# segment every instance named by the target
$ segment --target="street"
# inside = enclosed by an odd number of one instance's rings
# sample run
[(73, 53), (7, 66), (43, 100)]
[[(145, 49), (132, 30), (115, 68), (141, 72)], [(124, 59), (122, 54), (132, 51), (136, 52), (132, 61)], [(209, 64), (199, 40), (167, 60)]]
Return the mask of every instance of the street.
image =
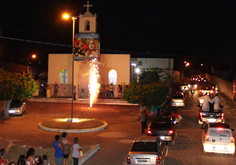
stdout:
[[(78, 137), (79, 141), (77, 142), (82, 146), (90, 146), (100, 144), (100, 151), (85, 164), (88, 165), (115, 165), (126, 164), (126, 157), (133, 139), (139, 136), (145, 136), (141, 132), (141, 125), (139, 119), (140, 112), (138, 106), (105, 105), (95, 105), (91, 108), (86, 104), (74, 104), (74, 117), (79, 118), (94, 118), (108, 122), (108, 128), (102, 131), (86, 133), (68, 133), (68, 139), (72, 142), (74, 137)], [(43, 103), (29, 102), (27, 106), (27, 113), (22, 116), (17, 117), (13, 117), (8, 120), (0, 121), (1, 132), (0, 139), (0, 148), (5, 148), (11, 140), (15, 145), (29, 145), (37, 147), (48, 147), (53, 145), (55, 135), (62, 133), (49, 132), (38, 129), (38, 123), (42, 121), (57, 118), (71, 117), (71, 104), (61, 103)], [(197, 122), (198, 116), (198, 91), (196, 91), (193, 97), (189, 96), (186, 100), (186, 106), (182, 108), (177, 108), (183, 118), (182, 122), (177, 125), (177, 133), (176, 144), (175, 146), (169, 145), (169, 152), (165, 164), (170, 165), (194, 165), (192, 164), (201, 165), (222, 164), (226, 165), (228, 164), (233, 165), (236, 161), (236, 157), (231, 155), (207, 153), (203, 155), (201, 137), (202, 130)], [(226, 105), (223, 103), (226, 119), (226, 123), (230, 124), (232, 128), (236, 129), (236, 123), (233, 116), (227, 109)], [(236, 138), (236, 130), (232, 133)]]

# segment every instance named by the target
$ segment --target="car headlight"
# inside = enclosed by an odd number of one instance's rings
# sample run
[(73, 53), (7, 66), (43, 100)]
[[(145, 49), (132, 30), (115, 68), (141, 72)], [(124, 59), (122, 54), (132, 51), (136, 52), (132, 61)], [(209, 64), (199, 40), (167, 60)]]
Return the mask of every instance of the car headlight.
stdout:
[(9, 113), (14, 114), (15, 113), (19, 113), (21, 110), (21, 108), (12, 108), (14, 109), (9, 109)]

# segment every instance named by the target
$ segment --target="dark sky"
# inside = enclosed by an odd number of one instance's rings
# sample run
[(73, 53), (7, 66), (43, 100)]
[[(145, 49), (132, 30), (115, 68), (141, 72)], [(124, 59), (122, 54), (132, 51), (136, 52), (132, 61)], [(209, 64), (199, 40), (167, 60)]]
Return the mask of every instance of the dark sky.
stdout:
[[(214, 56), (222, 46), (222, 41), (225, 41), (227, 34), (234, 34), (236, 27), (236, 6), (234, 0), (184, 0), (180, 1), (176, 0), (162, 0), (164, 1), (150, 0), (143, 1), (137, 0), (121, 0), (117, 1), (111, 0), (90, 0), (91, 7), (89, 12), (97, 14), (97, 31), (101, 37), (101, 52), (105, 52), (110, 49), (115, 53), (130, 51), (133, 56), (142, 54), (147, 56), (154, 57), (158, 54), (175, 55), (179, 55), (185, 58), (192, 57)], [(5, 38), (0, 38), (0, 57), (8, 60), (11, 58), (19, 60), (29, 54), (36, 53), (41, 61), (47, 59), (47, 54), (52, 53), (71, 53), (72, 21), (66, 21), (61, 18), (62, 13), (69, 12), (75, 15), (83, 14), (86, 10), (86, 0), (10, 0), (10, 1), (0, 1), (0, 36)], [(47, 43), (62, 44), (54, 46)], [(39, 40), (42, 43), (34, 43)], [(68, 47), (61, 46), (66, 44)]]

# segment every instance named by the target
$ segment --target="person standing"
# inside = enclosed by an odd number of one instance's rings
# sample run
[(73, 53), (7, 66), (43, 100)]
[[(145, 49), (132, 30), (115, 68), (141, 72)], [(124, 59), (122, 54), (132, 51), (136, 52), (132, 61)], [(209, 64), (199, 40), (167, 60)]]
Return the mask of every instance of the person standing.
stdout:
[(76, 142), (78, 142), (78, 138), (74, 138), (73, 150), (72, 154), (74, 165), (78, 165), (79, 163), (80, 154), (81, 148), (79, 144)]
[(151, 112), (152, 117), (154, 118), (155, 117), (157, 112), (155, 111), (157, 110), (156, 106), (152, 105)]
[(59, 86), (55, 80), (54, 89), (54, 96), (56, 99), (57, 95)]
[(119, 83), (118, 88), (118, 96), (121, 100), (122, 96), (122, 87)]
[(67, 135), (64, 131), (62, 134), (61, 142), (63, 149), (63, 165), (66, 165), (66, 162), (69, 156), (70, 152), (70, 147), (71, 143), (66, 139), (66, 135)]
[(50, 95), (50, 88), (48, 84), (47, 85), (46, 89), (47, 97), (48, 98), (52, 97)]
[(63, 163), (63, 149), (62, 145), (60, 141), (60, 136), (58, 135), (55, 136), (55, 141), (53, 145), (54, 145), (55, 153), (55, 164), (58, 165), (62, 165)]
[(144, 110), (145, 116), (145, 128), (143, 129), (147, 129), (148, 120), (149, 116), (148, 117), (147, 109)]
[(106, 97), (109, 97), (110, 93), (109, 95), (109, 85), (107, 84), (105, 89), (106, 93)]
[(212, 101), (208, 95), (207, 92), (205, 95), (197, 99), (199, 100), (203, 99), (203, 103), (202, 108), (203, 111), (208, 111), (209, 113), (210, 108), (209, 110), (210, 106), (209, 103), (212, 103)]
[(111, 83), (109, 87), (110, 95), (110, 97), (114, 97), (113, 87), (114, 89), (114, 87), (112, 83)]
[(74, 100), (76, 100), (76, 86), (74, 86), (73, 90)]
[(146, 128), (145, 125), (146, 122), (144, 121), (146, 121), (145, 116), (145, 111), (143, 110), (141, 110), (141, 131), (142, 129), (141, 133), (144, 133), (144, 129)]
[(214, 112), (219, 112), (221, 108), (220, 107), (220, 102), (222, 99), (217, 95), (219, 94), (215, 94), (215, 96), (212, 100), (212, 102), (214, 105)]

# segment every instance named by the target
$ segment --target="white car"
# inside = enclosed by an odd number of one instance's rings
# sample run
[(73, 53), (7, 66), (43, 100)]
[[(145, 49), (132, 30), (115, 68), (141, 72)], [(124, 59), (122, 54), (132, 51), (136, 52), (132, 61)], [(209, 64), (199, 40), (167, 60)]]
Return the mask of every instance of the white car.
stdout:
[(185, 101), (185, 99), (183, 95), (181, 94), (176, 94), (172, 96), (171, 95), (171, 100), (170, 105), (176, 107), (184, 107), (185, 105), (184, 99)]
[(12, 100), (12, 101), (9, 108), (9, 115), (22, 115), (25, 111), (26, 113), (26, 103), (27, 102), (23, 101), (23, 99), (16, 99)]
[(127, 156), (127, 164), (132, 165), (141, 165), (160, 164), (164, 164), (164, 162), (168, 153), (168, 146), (164, 144), (164, 143), (159, 137), (151, 136), (142, 136), (140, 137), (139, 137), (134, 140), (129, 152)]
[(235, 140), (232, 134), (233, 129), (230, 128), (229, 124), (223, 123), (207, 123), (203, 129), (202, 137), (203, 151), (203, 152), (207, 152), (222, 153), (235, 155)]

